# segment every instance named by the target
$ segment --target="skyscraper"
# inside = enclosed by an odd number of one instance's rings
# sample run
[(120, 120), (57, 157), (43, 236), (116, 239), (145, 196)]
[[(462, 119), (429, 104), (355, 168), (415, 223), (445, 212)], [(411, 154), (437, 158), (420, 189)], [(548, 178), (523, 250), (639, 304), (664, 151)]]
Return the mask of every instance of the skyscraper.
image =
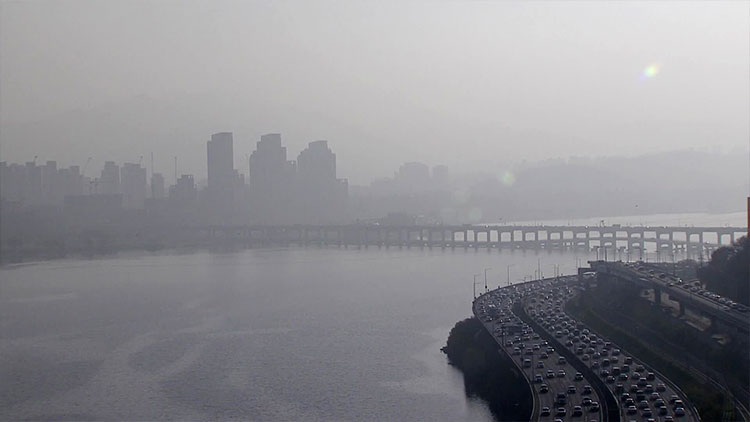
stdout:
[(234, 202), (235, 176), (233, 165), (233, 136), (231, 132), (222, 132), (211, 135), (211, 140), (207, 141), (207, 170), (208, 174), (207, 191), (209, 198), (210, 211), (213, 223), (230, 223), (232, 219), (232, 214)]
[(97, 193), (106, 194), (120, 194), (120, 171), (119, 166), (112, 161), (106, 161), (104, 167), (101, 172), (101, 175), (98, 182)]
[(294, 185), (296, 169), (296, 164), (292, 161), (286, 161), (287, 149), (281, 145), (281, 134), (267, 134), (262, 136), (260, 141), (256, 145), (256, 150), (249, 156), (249, 184), (251, 199), (251, 215), (254, 222), (269, 223), (285, 223), (293, 222), (297, 211), (294, 207)]
[(164, 176), (160, 173), (152, 173), (151, 182), (151, 198), (156, 199), (161, 199), (165, 197), (165, 183)]
[(300, 213), (301, 222), (317, 224), (339, 222), (344, 211), (347, 194), (347, 184), (336, 179), (336, 155), (330, 150), (326, 141), (315, 141), (309, 143), (308, 147), (299, 154), (297, 162), (298, 175), (297, 179), (298, 192), (297, 197), (300, 204), (300, 209), (304, 209), (304, 213)]
[(124, 163), (121, 169), (121, 188), (123, 196), (122, 203), (123, 207), (127, 209), (140, 209), (144, 208), (144, 203), (146, 198), (147, 182), (147, 175), (146, 168), (134, 163)]

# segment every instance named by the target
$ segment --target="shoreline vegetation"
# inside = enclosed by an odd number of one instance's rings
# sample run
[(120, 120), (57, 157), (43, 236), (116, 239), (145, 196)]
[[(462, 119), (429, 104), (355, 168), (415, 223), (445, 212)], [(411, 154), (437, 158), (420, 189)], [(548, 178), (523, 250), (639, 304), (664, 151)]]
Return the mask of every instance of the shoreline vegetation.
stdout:
[(486, 402), (497, 421), (516, 421), (529, 420), (532, 409), (532, 397), (525, 379), (507, 355), (498, 352), (498, 345), (476, 318), (472, 317), (458, 322), (450, 332), (446, 345), (441, 349), (447, 356), (450, 364), (458, 368), (463, 373), (465, 392), (468, 397), (478, 397)]

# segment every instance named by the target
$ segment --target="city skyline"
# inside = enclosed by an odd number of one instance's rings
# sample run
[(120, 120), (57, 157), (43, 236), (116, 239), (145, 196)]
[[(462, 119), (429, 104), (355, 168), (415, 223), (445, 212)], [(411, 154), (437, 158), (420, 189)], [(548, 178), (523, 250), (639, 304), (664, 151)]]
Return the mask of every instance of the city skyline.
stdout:
[[(219, 0), (208, 3), (199, 1), (142, 3), (80, 1), (72, 8), (65, 2), (4, 2), (0, 19), (3, 65), (0, 102), (0, 144), (4, 161), (26, 162), (37, 156), (82, 166), (88, 156), (132, 163), (154, 151), (158, 171), (171, 176), (173, 151), (181, 151), (178, 164), (203, 180), (202, 135), (228, 129), (235, 133), (235, 169), (252, 150), (256, 139), (264, 133), (282, 131), (290, 151), (301, 151), (311, 139), (329, 139), (341, 162), (338, 169), (354, 185), (364, 185), (408, 160), (447, 165), (456, 172), (481, 171), (500, 173), (515, 162), (573, 156), (638, 155), (648, 152), (714, 148), (746, 154), (750, 132), (750, 54), (748, 2), (576, 2), (572, 3), (480, 2), (385, 4), (327, 3), (328, 7), (299, 4), (248, 2), (239, 4)], [(122, 16), (138, 16), (142, 25), (137, 31)]]

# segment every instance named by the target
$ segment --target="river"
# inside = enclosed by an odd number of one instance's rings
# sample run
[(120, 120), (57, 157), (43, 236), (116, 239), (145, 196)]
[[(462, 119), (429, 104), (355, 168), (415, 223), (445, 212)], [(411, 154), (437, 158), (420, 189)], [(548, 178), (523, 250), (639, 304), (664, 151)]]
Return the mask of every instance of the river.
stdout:
[(575, 252), (397, 248), (294, 248), (244, 250), (230, 253), (138, 254), (91, 260), (62, 260), (2, 267), (0, 277), (0, 420), (201, 420), (366, 421), (399, 420), (490, 421), (494, 418), (483, 401), (465, 395), (462, 374), (450, 366), (440, 350), (454, 322), (470, 316), (474, 274), (479, 274), (477, 291), (484, 289), (484, 268), (488, 269), (489, 288), (534, 275), (539, 267), (545, 276), (574, 273), (576, 263), (592, 257)]

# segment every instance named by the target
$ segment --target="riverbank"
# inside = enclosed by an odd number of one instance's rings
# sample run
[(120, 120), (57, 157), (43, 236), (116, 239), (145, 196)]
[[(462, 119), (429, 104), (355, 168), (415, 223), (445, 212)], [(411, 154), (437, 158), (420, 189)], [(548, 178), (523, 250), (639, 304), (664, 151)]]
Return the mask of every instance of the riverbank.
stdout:
[(512, 421), (529, 420), (532, 409), (532, 399), (529, 389), (525, 387), (526, 381), (507, 355), (498, 352), (498, 346), (479, 321), (474, 317), (458, 322), (450, 332), (446, 345), (442, 350), (448, 357), (450, 364), (460, 369), (464, 377), (464, 383), (467, 396), (474, 396), (483, 399), (488, 405), (494, 417), (499, 421)]

